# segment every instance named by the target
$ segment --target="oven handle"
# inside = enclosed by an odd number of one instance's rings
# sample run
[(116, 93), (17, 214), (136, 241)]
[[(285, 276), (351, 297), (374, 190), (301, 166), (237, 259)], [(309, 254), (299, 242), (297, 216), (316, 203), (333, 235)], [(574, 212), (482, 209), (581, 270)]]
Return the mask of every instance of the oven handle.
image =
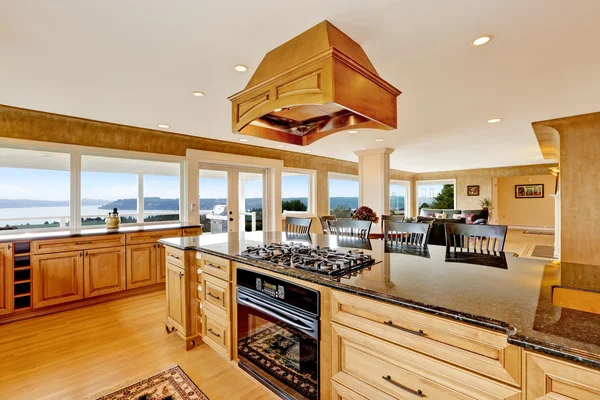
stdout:
[(314, 332), (314, 329), (312, 327), (300, 324), (297, 321), (303, 322), (297, 319), (293, 320), (290, 319), (291, 315), (287, 314), (283, 314), (280, 310), (277, 310), (266, 305), (259, 305), (255, 303), (249, 298), (238, 293), (237, 299), (237, 303), (250, 307), (262, 312), (275, 318), (279, 319), (288, 324), (298, 329), (303, 331)]

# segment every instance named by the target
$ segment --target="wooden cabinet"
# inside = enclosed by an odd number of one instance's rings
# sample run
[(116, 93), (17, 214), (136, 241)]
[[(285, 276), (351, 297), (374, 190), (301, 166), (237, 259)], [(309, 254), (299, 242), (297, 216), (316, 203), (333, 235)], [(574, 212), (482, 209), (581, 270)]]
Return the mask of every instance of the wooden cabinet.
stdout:
[(203, 341), (220, 354), (229, 360), (231, 359), (231, 322), (214, 313), (208, 309), (203, 309), (202, 319), (202, 331)]
[(182, 237), (182, 229), (169, 229), (171, 230), (153, 231), (145, 231), (130, 233), (126, 234), (126, 242), (128, 246), (131, 245), (147, 243), (155, 243), (161, 239), (167, 238)]
[(11, 313), (13, 309), (12, 289), (13, 289), (12, 279), (13, 273), (11, 257), (12, 253), (11, 244), (0, 244), (0, 315)]
[(202, 234), (202, 228), (184, 228), (183, 231), (183, 237), (198, 236)]
[(83, 236), (71, 238), (64, 238), (47, 240), (38, 240), (32, 242), (32, 248), (33, 254), (45, 254), (72, 251), (88, 250), (97, 248), (118, 247), (125, 245), (125, 235), (113, 233), (111, 234), (99, 235)]
[(185, 269), (167, 262), (166, 266), (167, 306), (166, 304), (167, 314), (167, 323), (173, 326), (180, 332), (185, 333), (188, 329), (188, 314), (187, 310), (188, 304), (188, 296), (187, 275)]
[(226, 320), (231, 320), (231, 283), (207, 274), (202, 274), (202, 279), (201, 296), (203, 307), (208, 309)]
[(166, 281), (166, 249), (164, 245), (157, 243), (156, 253), (157, 267), (157, 283), (162, 283)]
[(84, 257), (84, 295), (86, 298), (122, 291), (126, 289), (126, 274), (125, 251), (125, 247), (117, 247), (113, 248), (86, 250)]
[(538, 399), (572, 399), (591, 400), (600, 398), (600, 372), (571, 363), (534, 353), (525, 352), (525, 390), (526, 394), (525, 399), (529, 400)]
[(77, 300), (83, 299), (84, 295), (84, 285), (83, 281), (84, 273), (83, 269), (84, 259), (84, 251), (77, 251), (65, 252), (50, 254), (34, 255), (32, 260), (33, 284), (32, 300), (34, 308), (54, 305)]
[(157, 243), (147, 243), (145, 244), (131, 245), (127, 247), (127, 289), (131, 289), (146, 286), (152, 285), (157, 283)]

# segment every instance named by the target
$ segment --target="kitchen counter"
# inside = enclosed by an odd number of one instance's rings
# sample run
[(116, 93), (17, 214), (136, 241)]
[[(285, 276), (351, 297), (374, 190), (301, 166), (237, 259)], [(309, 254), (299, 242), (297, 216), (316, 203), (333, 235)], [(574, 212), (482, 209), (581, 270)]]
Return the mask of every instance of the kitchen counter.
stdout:
[[(426, 252), (408, 248), (401, 249), (386, 247), (382, 240), (352, 241), (339, 242), (335, 236), (315, 235), (287, 238), (282, 232), (253, 232), (236, 234), (222, 234), (159, 240), (162, 244), (185, 250), (197, 250), (299, 279), (425, 312), (507, 333), (509, 343), (600, 369), (600, 315), (554, 305), (552, 301), (552, 288), (558, 286), (600, 292), (600, 267), (578, 265), (515, 257), (512, 253), (498, 253), (491, 255), (457, 254), (447, 256), (445, 246), (430, 246)], [(377, 261), (375, 265), (343, 277), (331, 277), (262, 262), (239, 255), (246, 247), (285, 241), (291, 241), (316, 246), (344, 249), (360, 248)]]
[(164, 224), (157, 224), (141, 226), (128, 226), (125, 224), (116, 229), (108, 229), (104, 226), (95, 228), (84, 229), (77, 231), (63, 230), (65, 231), (41, 232), (28, 232), (21, 230), (0, 231), (0, 243), (22, 241), (37, 240), (54, 239), (90, 236), (95, 235), (118, 234), (140, 232), (176, 229), (199, 228), (200, 224), (176, 223), (166, 223)]

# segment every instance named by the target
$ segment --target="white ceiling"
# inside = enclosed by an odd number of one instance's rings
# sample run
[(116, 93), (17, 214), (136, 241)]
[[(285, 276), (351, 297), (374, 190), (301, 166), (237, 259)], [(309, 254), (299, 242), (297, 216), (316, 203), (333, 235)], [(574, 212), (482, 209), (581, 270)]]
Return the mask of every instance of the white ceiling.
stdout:
[[(563, 116), (600, 111), (600, 23), (600, 0), (529, 0), (254, 0), (250, 1), (156, 0), (1, 0), (0, 5), (0, 103), (9, 105), (155, 129), (160, 122), (172, 125), (170, 131), (236, 142), (241, 136), (232, 134), (229, 95), (243, 89), (265, 53), (326, 18), (362, 45), (381, 76), (404, 92), (398, 99), (399, 127), (393, 131), (362, 131), (354, 136), (342, 131), (311, 145), (312, 154), (358, 161), (353, 152), (362, 148), (391, 147), (397, 150), (391, 155), (391, 168), (417, 172), (544, 163), (530, 122)], [(494, 34), (494, 40), (481, 48), (470, 47), (470, 41), (483, 34)], [(278, 143), (251, 138), (247, 144), (274, 147)], [(234, 64), (247, 64), (251, 69), (246, 73), (233, 72)], [(487, 124), (488, 118), (503, 117), (501, 124)], [(306, 148), (286, 145), (285, 150), (305, 152)], [(192, 97), (193, 90), (205, 91), (206, 97)]]

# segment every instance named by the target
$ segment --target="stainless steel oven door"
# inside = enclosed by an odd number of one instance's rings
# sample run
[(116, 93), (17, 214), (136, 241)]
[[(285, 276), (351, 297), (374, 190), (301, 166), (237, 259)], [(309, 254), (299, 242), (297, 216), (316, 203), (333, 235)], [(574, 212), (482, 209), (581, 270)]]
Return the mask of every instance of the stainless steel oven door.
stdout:
[(319, 318), (271, 299), (267, 295), (252, 292), (246, 288), (237, 287), (238, 341), (238, 355), (240, 367), (249, 372), (282, 397), (290, 399), (319, 399)]

